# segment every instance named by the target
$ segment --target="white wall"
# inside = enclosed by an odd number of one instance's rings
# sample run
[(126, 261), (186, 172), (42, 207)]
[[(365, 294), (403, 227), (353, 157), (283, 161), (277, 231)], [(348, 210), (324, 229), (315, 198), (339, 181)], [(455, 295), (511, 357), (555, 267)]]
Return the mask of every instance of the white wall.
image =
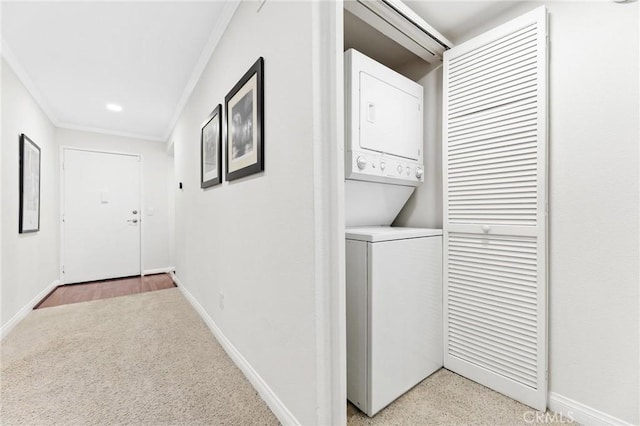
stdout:
[[(640, 377), (639, 352), (640, 279), (639, 264), (640, 254), (639, 201), (640, 169), (639, 165), (640, 127), (639, 91), (640, 59), (638, 3), (618, 4), (609, 2), (594, 4), (549, 3), (551, 39), (550, 110), (550, 263), (549, 296), (550, 318), (550, 390), (634, 424), (640, 423)], [(605, 57), (595, 59), (592, 52), (606, 52)]]
[[(66, 129), (56, 129), (56, 141), (60, 147), (69, 147), (135, 154), (141, 155), (143, 162), (143, 201), (144, 209), (142, 218), (143, 252), (142, 266), (145, 271), (167, 268), (173, 266), (170, 254), (170, 235), (173, 222), (171, 222), (173, 206), (169, 197), (168, 185), (172, 176), (173, 160), (166, 152), (166, 147), (163, 143), (145, 140)], [(153, 209), (153, 215), (149, 215), (151, 209)]]
[[(1, 85), (2, 120), (1, 133), (1, 164), (2, 184), (1, 188), (2, 230), (1, 320), (3, 328), (8, 325), (11, 319), (52, 283), (58, 279), (59, 233), (58, 149), (55, 140), (55, 134), (53, 125), (7, 63), (2, 58)], [(19, 136), (22, 132), (40, 147), (41, 155), (40, 231), (35, 233), (18, 234), (19, 192)]]
[[(638, 3), (618, 4), (611, 2), (546, 2), (550, 15), (550, 147), (549, 346), (550, 392), (566, 397), (606, 414), (634, 424), (640, 423), (639, 316), (640, 202), (640, 174), (639, 9)], [(426, 226), (433, 215), (433, 200), (427, 197), (438, 188), (435, 179), (430, 190), (421, 190), (401, 214), (397, 223), (406, 226)], [(459, 43), (544, 3), (522, 3), (492, 21), (483, 22)]]
[[(258, 13), (258, 2), (242, 2), (236, 12), (177, 123), (171, 139), (175, 142), (176, 180), (184, 183), (183, 191), (176, 189), (176, 274), (186, 290), (190, 292), (226, 337), (292, 415), (302, 424), (316, 424), (326, 406), (319, 406), (319, 393), (324, 392), (319, 364), (330, 361), (317, 358), (318, 307), (316, 273), (317, 247), (315, 190), (323, 184), (314, 181), (314, 100), (312, 96), (314, 4), (310, 2), (267, 2)], [(259, 56), (264, 57), (265, 125), (265, 172), (250, 177), (202, 190), (200, 184), (199, 132), (202, 122)], [(224, 310), (219, 305), (219, 293), (224, 293)]]

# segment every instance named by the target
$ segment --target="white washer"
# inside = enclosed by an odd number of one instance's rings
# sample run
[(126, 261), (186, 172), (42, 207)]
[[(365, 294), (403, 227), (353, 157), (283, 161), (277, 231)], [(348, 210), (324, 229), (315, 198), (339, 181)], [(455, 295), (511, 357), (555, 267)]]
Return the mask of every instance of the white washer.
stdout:
[(346, 255), (347, 355), (347, 398), (367, 415), (372, 416), (443, 365), (442, 306), (442, 230), (380, 226), (376, 227), (354, 227), (346, 229)]

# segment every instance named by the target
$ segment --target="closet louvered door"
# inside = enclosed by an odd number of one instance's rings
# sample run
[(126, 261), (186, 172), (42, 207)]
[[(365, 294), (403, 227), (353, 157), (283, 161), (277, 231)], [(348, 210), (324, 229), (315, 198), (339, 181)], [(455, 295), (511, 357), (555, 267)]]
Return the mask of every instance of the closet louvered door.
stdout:
[(547, 37), (546, 10), (542, 7), (446, 52), (444, 58), (444, 147), (443, 151), (444, 191), (445, 367), (535, 408), (545, 410), (547, 397), (546, 273), (546, 99)]

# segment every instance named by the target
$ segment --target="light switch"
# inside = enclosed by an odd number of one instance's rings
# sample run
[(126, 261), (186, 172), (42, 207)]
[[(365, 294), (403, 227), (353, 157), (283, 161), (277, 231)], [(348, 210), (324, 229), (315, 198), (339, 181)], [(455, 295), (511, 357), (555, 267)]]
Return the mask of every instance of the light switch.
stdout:
[(149, 207), (145, 210), (147, 210), (147, 216), (153, 216), (155, 212), (155, 209), (153, 207)]
[(109, 203), (109, 191), (107, 190), (102, 190), (100, 193), (100, 199), (102, 204), (106, 204)]

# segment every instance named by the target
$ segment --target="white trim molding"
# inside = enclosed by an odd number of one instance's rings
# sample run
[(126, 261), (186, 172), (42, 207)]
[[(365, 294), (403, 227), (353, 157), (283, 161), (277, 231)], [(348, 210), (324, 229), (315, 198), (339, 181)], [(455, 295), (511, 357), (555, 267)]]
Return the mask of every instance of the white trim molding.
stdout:
[(317, 423), (323, 425), (339, 425), (347, 423), (346, 412), (347, 389), (346, 378), (346, 334), (344, 208), (344, 157), (343, 22), (343, 2), (314, 2), (312, 9), (312, 59), (313, 139), (314, 202), (315, 208), (314, 220), (315, 258), (314, 278), (316, 301), (316, 335)]
[(174, 115), (170, 121), (167, 129), (163, 138), (165, 141), (168, 140), (185, 106), (197, 84), (205, 68), (209, 62), (213, 53), (224, 33), (241, 1), (239, 0), (227, 1), (215, 24), (195, 66), (190, 78), (185, 86), (181, 97), (175, 109)]
[(10, 332), (13, 328), (17, 325), (32, 311), (35, 306), (60, 284), (60, 280), (54, 280), (21, 309), (8, 321), (1, 327), (0, 336), (0, 340), (3, 340)]
[(49, 105), (41, 94), (21, 63), (15, 55), (13, 51), (6, 41), (2, 38), (0, 48), (1, 55), (14, 72), (23, 85), (31, 95), (38, 105), (49, 119), (54, 126), (57, 126), (58, 122), (58, 118), (53, 112)]
[(142, 272), (142, 276), (157, 274), (164, 273), (171, 273), (175, 271), (175, 267), (166, 267), (162, 268), (158, 268), (143, 270)]
[(172, 278), (184, 296), (198, 313), (209, 328), (230, 358), (243, 373), (272, 411), (274, 414), (283, 425), (300, 425), (300, 423), (291, 412), (250, 364), (226, 337), (206, 311), (189, 291), (183, 285), (175, 273), (171, 273)]
[(186, 104), (219, 42), (239, 5), (242, 0), (232, 0), (226, 2), (218, 18), (214, 24), (213, 28), (190, 77), (186, 84), (163, 136), (153, 135), (145, 135), (111, 130), (65, 122), (60, 121), (35, 85), (7, 42), (1, 38), (0, 47), (0, 55), (5, 58), (7, 64), (11, 67), (22, 83), (55, 127), (59, 128), (132, 138), (141, 139), (165, 143), (169, 138)]
[(561, 414), (565, 417), (585, 426), (632, 426), (632, 424), (603, 412), (571, 399), (550, 391), (548, 406), (551, 411)]
[(6, 41), (2, 39), (0, 47), (1, 55), (9, 66), (14, 72), (20, 81), (53, 125), (57, 128), (81, 131), (122, 137), (139, 139), (157, 142), (165, 142), (167, 138), (151, 135), (145, 135), (105, 129), (100, 128), (69, 123), (65, 123), (60, 121), (35, 85), (25, 69), (21, 64)]

